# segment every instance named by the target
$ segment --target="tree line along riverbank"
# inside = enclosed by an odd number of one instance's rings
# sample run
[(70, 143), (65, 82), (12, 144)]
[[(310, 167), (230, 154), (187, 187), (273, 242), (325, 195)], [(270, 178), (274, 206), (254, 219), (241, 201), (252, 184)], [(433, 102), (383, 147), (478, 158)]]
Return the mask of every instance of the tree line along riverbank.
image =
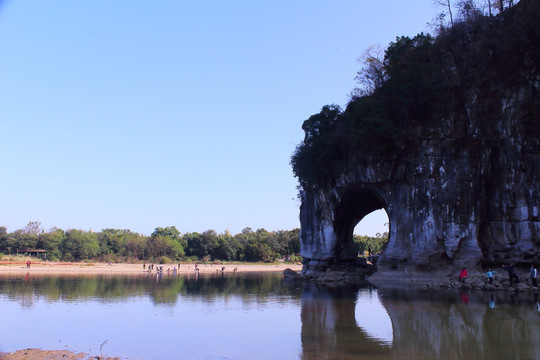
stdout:
[[(55, 228), (45, 231), (39, 222), (30, 222), (26, 227), (9, 233), (6, 227), (0, 226), (0, 254), (28, 254), (54, 261), (74, 261), (93, 260), (101, 262), (138, 262), (145, 261), (159, 263), (172, 263), (176, 261), (216, 261), (265, 262), (269, 263), (282, 259), (293, 262), (301, 262), (300, 249), (300, 229), (272, 231), (261, 229), (254, 230), (247, 227), (240, 233), (233, 235), (229, 232), (219, 233), (213, 230), (208, 230), (201, 233), (195, 232), (181, 233), (175, 226), (157, 227), (149, 236), (137, 233), (127, 229), (104, 229), (99, 232), (70, 229), (66, 230)], [(375, 237), (354, 235), (354, 240), (360, 254), (369, 249), (374, 253), (380, 252), (387, 240), (387, 233)]]

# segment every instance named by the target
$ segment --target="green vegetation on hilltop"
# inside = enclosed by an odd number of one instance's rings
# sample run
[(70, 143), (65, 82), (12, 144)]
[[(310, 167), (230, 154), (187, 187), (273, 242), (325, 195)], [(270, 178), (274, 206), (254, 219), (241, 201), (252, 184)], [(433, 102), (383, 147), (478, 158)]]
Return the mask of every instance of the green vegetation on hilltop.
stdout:
[[(419, 34), (411, 38), (403, 35), (390, 43), (382, 57), (381, 52), (369, 52), (362, 58), (363, 66), (356, 77), (360, 87), (354, 90), (350, 101), (344, 110), (335, 105), (327, 105), (303, 123), (304, 139), (297, 147), (291, 159), (294, 174), (304, 189), (332, 184), (334, 177), (345, 172), (363, 162), (373, 159), (391, 159), (400, 157), (405, 153), (417, 151), (420, 139), (438, 135), (451, 122), (457, 123), (452, 130), (456, 137), (467, 136), (465, 122), (468, 117), (466, 105), (469, 93), (480, 89), (486, 97), (495, 99), (503, 97), (500, 86), (510, 89), (527, 82), (534, 82), (530, 74), (538, 74), (540, 34), (538, 23), (539, 1), (523, 0), (514, 6), (506, 7), (500, 4), (498, 16), (494, 16), (491, 7), (487, 14), (482, 11), (477, 1), (463, 1), (456, 16), (449, 25), (439, 24), (436, 38), (428, 34)], [(531, 134), (538, 134), (540, 127), (536, 116), (540, 111), (540, 101), (530, 103), (530, 119), (521, 119)], [(494, 100), (491, 108), (485, 111), (486, 128), (501, 110), (501, 105)]]

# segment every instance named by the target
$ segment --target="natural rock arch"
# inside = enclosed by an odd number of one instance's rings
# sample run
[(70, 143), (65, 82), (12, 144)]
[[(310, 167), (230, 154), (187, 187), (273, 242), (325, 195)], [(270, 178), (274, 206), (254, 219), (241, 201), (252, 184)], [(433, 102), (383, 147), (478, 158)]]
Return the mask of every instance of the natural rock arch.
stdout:
[(528, 92), (518, 88), (506, 94), (506, 111), (493, 120), (499, 126), (486, 128), (482, 119), (482, 103), (470, 101), (467, 118), (452, 119), (466, 124), (473, 136), (465, 134), (463, 138), (449, 137), (445, 127), (418, 139), (418, 148), (398, 158), (369, 158), (337, 176), (331, 185), (307, 188), (301, 190), (300, 225), (301, 254), (304, 259), (304, 276), (312, 275), (324, 280), (328, 268), (346, 274), (358, 272), (358, 258), (350, 240), (354, 226), (366, 214), (379, 208), (385, 208), (390, 224), (388, 245), (378, 263), (378, 268), (425, 270), (489, 264), (494, 265), (510, 262), (527, 264), (540, 258), (540, 141), (537, 136), (532, 136), (521, 123), (523, 104), (531, 99), (537, 91), (534, 87), (526, 87)]
[[(379, 208), (386, 210), (390, 224), (388, 246), (377, 265), (390, 268), (439, 269), (447, 267), (474, 266), (482, 263), (501, 264), (507, 262), (528, 263), (540, 257), (540, 163), (539, 140), (519, 131), (519, 127), (507, 123), (504, 128), (500, 127), (499, 141), (495, 147), (470, 144), (457, 149), (441, 132), (440, 136), (422, 140), (423, 148), (399, 159), (378, 160), (361, 164), (352, 171), (344, 172), (332, 186), (305, 189), (300, 192), (301, 254), (304, 259), (303, 275), (324, 278), (327, 268), (347, 273), (358, 268), (357, 254), (349, 240), (356, 222), (368, 213)], [(508, 112), (511, 116), (504, 121), (511, 123), (520, 117)], [(476, 127), (475, 132), (481, 134), (484, 130)]]
[[(315, 275), (323, 279), (328, 268), (346, 273), (358, 268), (358, 258), (349, 240), (354, 222), (371, 209), (384, 207), (391, 225), (388, 244), (377, 264), (379, 269), (450, 270), (463, 266), (498, 265), (510, 262), (527, 265), (540, 259), (540, 59), (538, 55), (539, 33), (535, 15), (539, 12), (539, 1), (521, 0), (518, 5), (499, 17), (479, 18), (477, 22), (462, 23), (432, 43), (424, 36), (391, 46), (396, 62), (389, 68), (394, 72), (377, 92), (352, 100), (342, 114), (334, 107), (327, 107), (304, 122), (305, 139), (293, 156), (293, 168), (301, 183), (300, 233), (301, 253), (304, 259), (304, 276)], [(419, 68), (425, 69), (421, 77), (410, 76)], [(421, 86), (421, 93), (402, 91)], [(405, 73), (397, 71), (408, 63)], [(435, 80), (426, 82), (426, 73)], [(495, 42), (493, 34), (499, 34)]]
[(334, 227), (337, 237), (337, 241), (342, 247), (347, 248), (352, 245), (354, 228), (365, 216), (377, 210), (382, 209), (386, 210), (387, 206), (386, 201), (374, 190), (369, 188), (351, 187), (342, 195), (340, 203), (336, 207), (336, 217), (334, 223)]
[[(304, 258), (304, 276), (315, 276), (319, 278), (324, 277), (324, 273), (330, 277), (335, 275), (349, 277), (364, 277), (365, 269), (359, 261), (357, 251), (353, 243), (353, 232), (356, 225), (368, 214), (376, 210), (383, 209), (388, 212), (388, 205), (385, 199), (387, 195), (383, 189), (374, 185), (362, 186), (354, 185), (337, 187), (323, 191), (301, 192), (302, 202), (300, 215), (301, 221), (301, 252)], [(327, 272), (330, 267), (333, 271)]]

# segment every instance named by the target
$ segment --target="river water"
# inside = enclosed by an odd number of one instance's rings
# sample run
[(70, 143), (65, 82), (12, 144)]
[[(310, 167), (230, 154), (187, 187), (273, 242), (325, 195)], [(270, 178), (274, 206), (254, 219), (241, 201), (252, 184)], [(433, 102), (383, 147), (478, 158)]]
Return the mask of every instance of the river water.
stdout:
[(311, 284), (283, 282), (281, 273), (250, 273), (252, 274), (195, 275), (85, 276), (3, 275), (0, 279), (0, 353), (26, 348), (65, 349), (97, 355), (118, 356), (122, 359), (247, 359), (359, 360), (370, 359), (540, 359), (540, 300), (533, 294), (426, 291), (402, 288), (378, 289), (367, 284), (343, 287), (330, 287)]

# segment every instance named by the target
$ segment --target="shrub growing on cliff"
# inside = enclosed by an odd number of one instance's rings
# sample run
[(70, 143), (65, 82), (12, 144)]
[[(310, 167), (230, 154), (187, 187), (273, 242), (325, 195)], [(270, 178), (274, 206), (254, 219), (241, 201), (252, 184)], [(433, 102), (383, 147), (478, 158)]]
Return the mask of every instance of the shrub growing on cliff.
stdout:
[[(467, 136), (467, 92), (488, 98), (486, 113), (486, 130), (490, 127), (490, 119), (502, 111), (504, 100), (500, 88), (493, 88), (494, 83), (506, 89), (529, 83), (533, 88), (539, 67), (540, 28), (537, 24), (539, 8), (538, 1), (522, 0), (519, 5), (512, 7), (496, 17), (482, 16), (476, 7), (466, 6), (458, 22), (435, 38), (428, 34), (419, 34), (412, 38), (404, 36), (396, 38), (386, 49), (382, 66), (379, 61), (373, 69), (367, 63), (361, 73), (369, 89), (355, 92), (363, 96), (354, 96), (343, 112), (336, 105), (324, 106), (320, 113), (314, 115), (304, 122), (302, 127), (305, 132), (304, 141), (297, 146), (291, 158), (292, 171), (304, 189), (331, 184), (336, 176), (344, 173), (366, 160), (388, 159), (397, 158), (403, 153), (418, 151), (419, 140), (456, 132), (463, 138)], [(522, 125), (535, 128), (535, 112), (540, 106), (538, 98), (531, 100), (530, 116), (521, 120)]]
[(413, 38), (403, 37), (398, 38), (386, 49), (382, 70), (384, 74), (379, 75), (377, 84), (368, 95), (352, 98), (344, 112), (337, 105), (325, 105), (320, 113), (313, 115), (303, 123), (302, 128), (305, 133), (304, 141), (297, 147), (291, 159), (294, 174), (304, 187), (329, 184), (334, 176), (344, 171), (354, 161), (360, 161), (366, 157), (396, 154), (406, 141), (409, 128), (421, 123), (432, 110), (434, 101), (439, 94), (434, 84), (441, 83), (437, 77), (439, 67), (433, 59), (432, 49), (434, 41), (430, 35), (419, 34)]
[(304, 142), (297, 147), (291, 161), (295, 175), (300, 179), (304, 179), (308, 182), (318, 183), (322, 182), (334, 173), (335, 168), (346, 156), (346, 144), (340, 141), (341, 135), (339, 125), (341, 124), (343, 116), (341, 109), (335, 105), (327, 105), (322, 108), (320, 113), (313, 115), (303, 123), (302, 127), (305, 133)]

